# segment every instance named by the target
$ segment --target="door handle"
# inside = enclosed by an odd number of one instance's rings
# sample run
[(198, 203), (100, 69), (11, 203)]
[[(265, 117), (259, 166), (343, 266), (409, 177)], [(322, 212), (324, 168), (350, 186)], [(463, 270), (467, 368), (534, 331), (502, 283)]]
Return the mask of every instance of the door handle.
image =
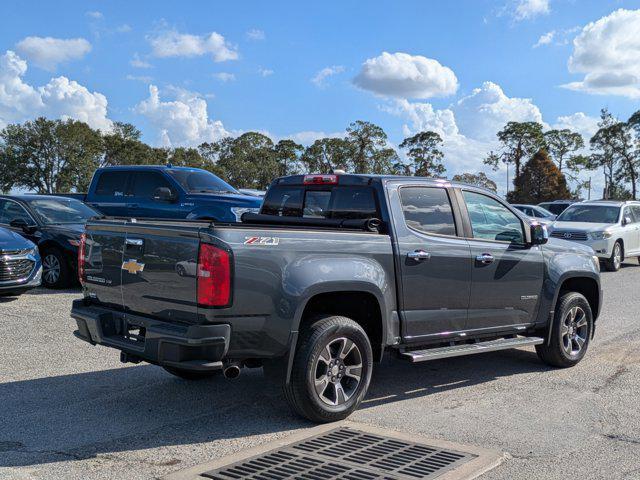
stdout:
[(476, 257), (476, 261), (482, 264), (489, 264), (493, 263), (494, 259), (493, 255), (489, 253), (484, 253), (477, 256)]
[(406, 255), (409, 259), (417, 261), (422, 261), (430, 259), (431, 254), (423, 250), (416, 250), (412, 252), (410, 252)]
[(126, 204), (127, 209), (128, 208), (132, 208), (134, 209), (139, 207), (140, 206), (136, 203), (129, 203), (131, 204)]
[(126, 238), (125, 240), (125, 244), (128, 246), (134, 246), (139, 247), (143, 246), (144, 240), (142, 239)]

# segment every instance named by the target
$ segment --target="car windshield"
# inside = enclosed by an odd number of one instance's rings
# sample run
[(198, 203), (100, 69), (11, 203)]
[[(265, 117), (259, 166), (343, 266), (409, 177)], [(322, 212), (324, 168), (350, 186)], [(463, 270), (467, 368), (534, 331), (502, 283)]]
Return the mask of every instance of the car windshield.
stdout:
[(568, 208), (558, 216), (556, 220), (562, 222), (577, 222), (598, 223), (613, 224), (617, 223), (620, 211), (620, 207), (614, 206), (590, 205), (576, 205)]
[(168, 172), (188, 193), (224, 193), (235, 194), (239, 192), (231, 186), (215, 175), (205, 170), (173, 169), (169, 169)]
[(45, 199), (31, 200), (29, 204), (36, 214), (44, 224), (78, 224), (85, 223), (89, 218), (100, 215), (99, 213), (78, 200), (72, 199)]
[(555, 214), (544, 208), (539, 206), (533, 208), (538, 213), (539, 213), (542, 218), (550, 218), (555, 217)]

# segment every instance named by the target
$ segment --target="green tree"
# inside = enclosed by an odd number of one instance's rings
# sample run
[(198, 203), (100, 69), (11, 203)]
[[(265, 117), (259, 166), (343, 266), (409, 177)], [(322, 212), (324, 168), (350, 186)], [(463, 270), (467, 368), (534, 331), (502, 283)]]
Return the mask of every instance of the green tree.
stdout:
[(440, 148), (443, 141), (439, 134), (431, 131), (425, 131), (404, 139), (399, 148), (407, 149), (407, 156), (411, 161), (414, 175), (424, 177), (440, 177), (445, 174), (446, 169), (442, 163), (444, 155)]
[(497, 193), (497, 187), (496, 183), (492, 180), (483, 172), (477, 173), (467, 173), (457, 174), (452, 177), (452, 181), (460, 182), (485, 188)]
[(141, 141), (141, 133), (136, 127), (131, 124), (119, 122), (114, 122), (112, 131), (103, 135), (104, 152), (101, 162), (101, 166), (134, 165), (155, 165), (167, 163), (168, 153), (167, 149), (153, 148)]
[(216, 164), (220, 171), (223, 178), (236, 188), (247, 188), (264, 189), (269, 185), (277, 171), (278, 166), (275, 159), (273, 142), (269, 137), (257, 132), (248, 132), (236, 138), (226, 138), (218, 142), (213, 152), (217, 159)]
[(339, 169), (347, 171), (352, 171), (351, 166), (351, 161), (353, 150), (352, 144), (347, 140), (343, 138), (324, 138), (316, 140), (311, 146), (306, 148), (300, 160), (304, 166), (306, 172), (311, 173), (328, 173), (334, 170)]
[(570, 198), (571, 194), (568, 188), (565, 176), (561, 173), (556, 165), (550, 158), (547, 152), (544, 149), (537, 152), (525, 165), (520, 176), (515, 180), (515, 189), (508, 194), (507, 198), (509, 202), (526, 203), (532, 203), (536, 204), (545, 201), (560, 199)]
[(553, 129), (544, 133), (544, 140), (546, 144), (548, 152), (557, 165), (560, 172), (563, 173), (563, 167), (569, 167), (576, 162), (571, 162), (571, 158), (575, 156), (575, 152), (585, 147), (583, 138), (580, 134), (567, 129)]
[(281, 140), (274, 146), (274, 157), (277, 164), (278, 165), (277, 176), (283, 176), (297, 174), (303, 172), (303, 167), (300, 160), (301, 155), (304, 150), (303, 146), (289, 139)]
[(41, 193), (60, 193), (72, 191), (86, 191), (94, 170), (99, 166), (102, 155), (102, 140), (99, 132), (90, 128), (86, 123), (73, 120), (50, 120), (40, 117), (33, 121), (8, 125), (0, 134), (0, 188), (4, 191), (17, 187)]
[(603, 194), (603, 198), (616, 198), (617, 193), (621, 191), (622, 186), (618, 184), (620, 176), (615, 174), (619, 169), (618, 164), (620, 157), (618, 153), (620, 138), (620, 130), (617, 126), (620, 122), (606, 109), (602, 109), (599, 123), (598, 124), (599, 129), (590, 140), (592, 153), (585, 164), (586, 168), (593, 169), (602, 168), (605, 180), (605, 190)]
[(483, 162), (497, 171), (500, 162), (507, 165), (514, 165), (515, 169), (514, 183), (520, 177), (521, 169), (521, 165), (525, 158), (529, 158), (546, 145), (543, 133), (543, 126), (536, 122), (508, 122), (504, 128), (496, 134), (502, 145), (501, 152), (497, 153), (492, 152)]
[(389, 152), (380, 153), (387, 148), (387, 135), (381, 127), (369, 122), (359, 120), (350, 124), (347, 130), (347, 140), (352, 146), (351, 166), (350, 171), (357, 173), (372, 173), (376, 169), (380, 170), (385, 160), (389, 158)]

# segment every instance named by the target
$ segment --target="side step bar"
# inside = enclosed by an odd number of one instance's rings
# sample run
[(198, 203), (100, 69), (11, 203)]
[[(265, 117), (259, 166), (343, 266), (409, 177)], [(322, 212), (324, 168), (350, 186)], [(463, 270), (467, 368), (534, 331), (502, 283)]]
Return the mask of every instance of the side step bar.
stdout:
[(516, 348), (525, 346), (542, 344), (545, 340), (539, 337), (518, 337), (514, 338), (506, 338), (488, 341), (483, 341), (471, 344), (464, 344), (451, 346), (401, 352), (400, 357), (413, 363), (467, 355)]

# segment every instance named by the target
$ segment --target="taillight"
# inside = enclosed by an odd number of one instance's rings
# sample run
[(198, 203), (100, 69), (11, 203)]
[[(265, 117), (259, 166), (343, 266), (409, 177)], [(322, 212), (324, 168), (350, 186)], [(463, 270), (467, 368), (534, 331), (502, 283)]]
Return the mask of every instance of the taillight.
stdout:
[(81, 284), (83, 284), (83, 280), (85, 271), (85, 253), (86, 237), (86, 233), (81, 233), (78, 249), (78, 277)]
[(303, 182), (305, 185), (310, 184), (330, 185), (334, 185), (338, 183), (338, 175), (305, 175)]
[(220, 307), (226, 306), (230, 304), (231, 294), (231, 271), (230, 256), (228, 252), (213, 245), (204, 243), (200, 247), (198, 258), (197, 277), (197, 292), (198, 304), (203, 306)]

